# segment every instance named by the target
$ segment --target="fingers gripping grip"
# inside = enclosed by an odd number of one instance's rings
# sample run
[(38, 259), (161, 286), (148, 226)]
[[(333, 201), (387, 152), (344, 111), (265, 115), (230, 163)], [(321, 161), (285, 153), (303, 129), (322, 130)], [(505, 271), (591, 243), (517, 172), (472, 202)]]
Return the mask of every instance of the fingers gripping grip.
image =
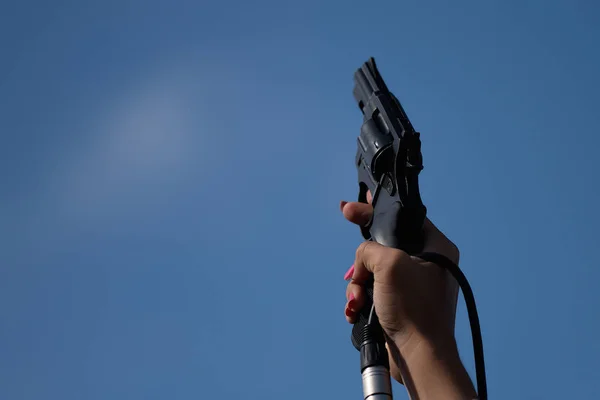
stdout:
[[(375, 241), (385, 246), (403, 250), (410, 254), (417, 254), (422, 250), (424, 241), (423, 228), (426, 212), (426, 208), (419, 202), (415, 208), (404, 207), (399, 199), (389, 195), (388, 191), (379, 185), (371, 192), (375, 194), (372, 201), (373, 215), (369, 223), (360, 228), (365, 239)], [(364, 285), (366, 292), (365, 302), (352, 329), (352, 344), (359, 351), (361, 343), (363, 328), (369, 321), (378, 322), (377, 316), (373, 309), (373, 278)], [(367, 203), (368, 186), (360, 183), (359, 202)]]
[[(393, 202), (385, 212), (381, 211), (377, 203), (374, 206), (374, 213), (371, 222), (362, 230), (366, 229), (370, 236), (368, 239), (373, 240), (385, 246), (399, 249), (405, 251), (410, 254), (418, 254), (422, 249), (424, 240), (422, 227), (425, 216), (425, 211), (409, 213), (411, 210), (404, 209), (399, 202)], [(371, 322), (378, 322), (377, 316), (373, 306), (374, 282), (371, 278), (364, 286), (366, 293), (365, 302), (352, 329), (352, 344), (358, 350), (360, 346), (363, 328), (371, 318)]]
[[(364, 304), (364, 306), (360, 312), (356, 321), (352, 329), (351, 339), (354, 347), (359, 351), (362, 341), (362, 337), (363, 327), (368, 323), (370, 314), (373, 306), (373, 282), (371, 281), (365, 286), (366, 292), (366, 298)], [(377, 318), (377, 316), (375, 315), (372, 317)]]

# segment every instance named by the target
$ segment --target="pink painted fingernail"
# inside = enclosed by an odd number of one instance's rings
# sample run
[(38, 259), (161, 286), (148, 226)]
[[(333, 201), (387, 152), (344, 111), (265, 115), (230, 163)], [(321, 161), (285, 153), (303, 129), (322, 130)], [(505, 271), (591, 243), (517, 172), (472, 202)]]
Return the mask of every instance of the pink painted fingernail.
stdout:
[(344, 280), (349, 280), (352, 276), (354, 272), (354, 263), (345, 274), (344, 276)]
[(348, 298), (348, 301), (349, 303), (353, 301), (355, 298), (354, 294), (351, 292)]
[(340, 204), (340, 209), (343, 213), (344, 206), (349, 202), (345, 201), (341, 201)]

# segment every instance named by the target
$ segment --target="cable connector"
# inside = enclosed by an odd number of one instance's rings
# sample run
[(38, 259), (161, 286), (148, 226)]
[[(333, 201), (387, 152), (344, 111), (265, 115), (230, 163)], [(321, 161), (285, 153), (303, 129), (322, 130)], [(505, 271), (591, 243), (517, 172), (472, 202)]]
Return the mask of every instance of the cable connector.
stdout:
[(363, 394), (365, 400), (390, 400), (393, 398), (389, 368), (389, 358), (385, 343), (385, 338), (381, 327), (379, 323), (366, 323), (362, 330), (360, 349), (360, 354), (361, 372), (363, 384)]

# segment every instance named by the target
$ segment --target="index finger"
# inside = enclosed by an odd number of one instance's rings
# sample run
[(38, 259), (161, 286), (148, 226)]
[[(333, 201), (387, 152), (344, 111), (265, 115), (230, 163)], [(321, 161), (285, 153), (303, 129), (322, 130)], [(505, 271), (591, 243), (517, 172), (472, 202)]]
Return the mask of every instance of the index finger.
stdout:
[(367, 191), (367, 203), (357, 202), (350, 202), (342, 201), (340, 204), (340, 208), (345, 218), (351, 222), (356, 224), (360, 226), (364, 226), (368, 224), (372, 217), (373, 213), (373, 208), (371, 204), (372, 198), (370, 191)]

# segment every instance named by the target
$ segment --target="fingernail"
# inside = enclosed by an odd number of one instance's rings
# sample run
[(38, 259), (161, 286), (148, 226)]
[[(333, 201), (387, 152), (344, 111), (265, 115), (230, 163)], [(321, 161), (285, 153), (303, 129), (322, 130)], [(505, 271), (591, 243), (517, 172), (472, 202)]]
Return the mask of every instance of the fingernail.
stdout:
[(343, 210), (345, 206), (348, 202), (346, 201), (341, 201), (340, 204), (340, 209), (343, 213)]
[(354, 272), (354, 263), (350, 268), (345, 274), (344, 276), (344, 280), (349, 280), (352, 276)]
[(354, 312), (347, 307), (345, 310), (345, 315), (348, 317), (352, 317), (354, 314)]
[(348, 306), (347, 306), (352, 312), (356, 312), (355, 301), (355, 297), (353, 293), (350, 293), (348, 300)]

